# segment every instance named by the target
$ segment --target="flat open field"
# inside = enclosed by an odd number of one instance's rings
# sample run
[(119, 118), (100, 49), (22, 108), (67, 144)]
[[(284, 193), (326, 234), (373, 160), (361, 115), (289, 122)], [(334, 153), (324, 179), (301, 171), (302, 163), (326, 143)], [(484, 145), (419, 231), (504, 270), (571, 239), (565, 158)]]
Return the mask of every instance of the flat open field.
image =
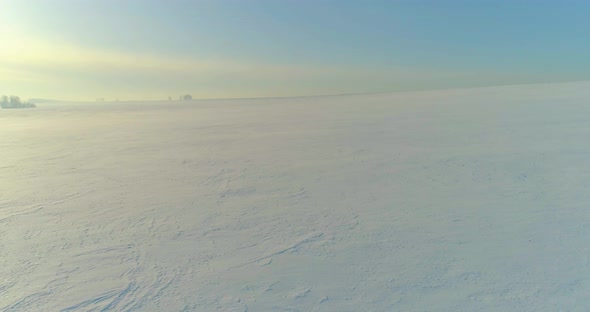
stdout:
[(580, 311), (590, 309), (590, 82), (348, 96), (170, 102), (71, 104), (43, 104), (35, 110), (0, 110), (0, 311), (518, 311)]

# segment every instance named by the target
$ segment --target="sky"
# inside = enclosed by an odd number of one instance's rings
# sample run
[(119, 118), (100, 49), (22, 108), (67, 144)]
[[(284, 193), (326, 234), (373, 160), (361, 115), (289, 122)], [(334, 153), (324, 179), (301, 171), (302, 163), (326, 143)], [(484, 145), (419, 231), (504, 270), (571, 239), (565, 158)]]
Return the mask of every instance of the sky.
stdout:
[(398, 0), (201, 0), (186, 1), (178, 0), (0, 0), (0, 94), (18, 95), (22, 98), (46, 98), (66, 100), (92, 101), (98, 98), (128, 100), (160, 100), (188, 93), (195, 98), (223, 98), (293, 96), (379, 92), (551, 82), (590, 80), (590, 18), (590, 1), (502, 0)]

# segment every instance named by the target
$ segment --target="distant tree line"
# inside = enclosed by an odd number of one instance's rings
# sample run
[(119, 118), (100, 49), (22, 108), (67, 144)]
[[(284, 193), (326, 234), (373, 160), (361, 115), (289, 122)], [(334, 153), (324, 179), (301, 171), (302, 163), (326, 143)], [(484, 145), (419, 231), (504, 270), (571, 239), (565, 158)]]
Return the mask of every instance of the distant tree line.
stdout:
[(32, 108), (37, 106), (34, 103), (22, 102), (19, 96), (11, 96), (9, 97), (3, 94), (0, 98), (0, 107), (5, 108)]
[[(180, 101), (191, 101), (193, 99), (191, 95), (189, 94), (184, 94), (186, 95), (181, 95), (179, 98)], [(171, 102), (172, 98), (170, 95), (168, 98), (169, 102), (170, 100)]]

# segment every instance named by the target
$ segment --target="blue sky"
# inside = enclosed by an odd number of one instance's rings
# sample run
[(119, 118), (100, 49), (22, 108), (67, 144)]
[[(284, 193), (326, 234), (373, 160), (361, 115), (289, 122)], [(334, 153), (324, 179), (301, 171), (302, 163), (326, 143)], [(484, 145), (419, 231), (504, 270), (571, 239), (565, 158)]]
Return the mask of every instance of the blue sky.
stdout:
[(0, 93), (73, 100), (112, 99), (163, 99), (189, 92), (198, 98), (253, 97), (371, 92), (582, 80), (590, 79), (590, 41), (586, 38), (590, 30), (590, 1), (446, 0), (429, 1), (265, 0), (200, 1), (110, 0), (93, 1), (71, 0), (0, 0)]

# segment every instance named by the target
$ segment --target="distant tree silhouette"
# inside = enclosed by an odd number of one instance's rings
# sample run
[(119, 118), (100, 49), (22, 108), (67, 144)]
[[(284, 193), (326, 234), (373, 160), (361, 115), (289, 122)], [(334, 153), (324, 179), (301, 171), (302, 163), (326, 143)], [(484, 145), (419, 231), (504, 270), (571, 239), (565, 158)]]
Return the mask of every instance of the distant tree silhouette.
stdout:
[(22, 104), (20, 97), (16, 96), (10, 96), (10, 105), (13, 106), (18, 106)]
[(34, 103), (22, 102), (19, 96), (12, 96), (8, 97), (4, 95), (0, 97), (0, 107), (5, 108), (33, 108), (37, 106)]
[(192, 96), (189, 94), (185, 94), (187, 95), (182, 96), (182, 100), (187, 101), (188, 101), (192, 100)]

